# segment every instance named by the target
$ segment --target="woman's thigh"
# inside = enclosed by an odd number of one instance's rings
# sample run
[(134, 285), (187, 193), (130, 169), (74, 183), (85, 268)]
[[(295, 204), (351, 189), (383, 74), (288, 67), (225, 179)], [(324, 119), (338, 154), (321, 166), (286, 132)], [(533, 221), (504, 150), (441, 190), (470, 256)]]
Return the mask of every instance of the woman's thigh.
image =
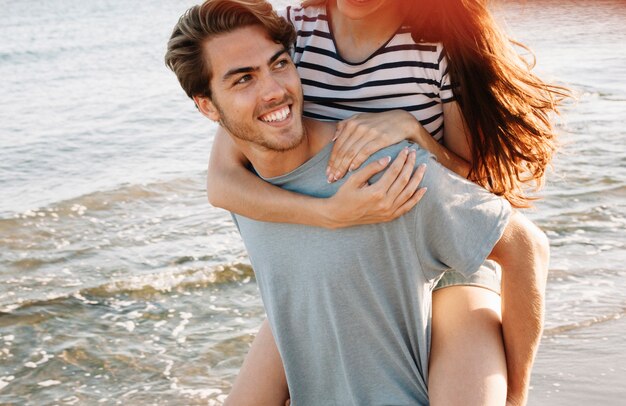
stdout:
[(289, 396), (285, 374), (281, 358), (276, 345), (269, 323), (265, 320), (255, 338), (226, 401), (224, 406), (284, 406)]
[(462, 405), (504, 405), (506, 400), (506, 364), (501, 325), (500, 296), (491, 290), (474, 286), (453, 285), (434, 291), (433, 296), (433, 310), (432, 339), (429, 368), (429, 395), (432, 406), (443, 405), (447, 406)]

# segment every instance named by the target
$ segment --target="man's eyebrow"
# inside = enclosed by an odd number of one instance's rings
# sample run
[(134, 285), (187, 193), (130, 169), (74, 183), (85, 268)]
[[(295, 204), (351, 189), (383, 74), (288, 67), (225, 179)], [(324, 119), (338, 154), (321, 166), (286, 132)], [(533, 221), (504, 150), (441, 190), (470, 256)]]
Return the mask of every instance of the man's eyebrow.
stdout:
[(288, 52), (286, 48), (283, 48), (277, 52), (269, 59), (268, 64), (272, 64), (274, 62), (283, 54)]
[[(231, 69), (224, 74), (222, 80), (227, 81), (231, 77), (238, 74), (245, 73), (254, 72), (260, 69), (257, 67), (247, 66), (249, 67), (243, 67)], [(269, 58), (268, 63), (269, 65), (276, 61), (279, 57), (288, 52), (286, 48), (282, 48), (282, 49), (276, 52), (273, 56)]]
[(259, 70), (259, 68), (257, 67), (253, 67), (249, 66), (251, 67), (243, 67), (232, 69), (228, 71), (224, 74), (222, 79), (223, 81), (227, 81), (230, 77), (243, 73), (253, 72)]

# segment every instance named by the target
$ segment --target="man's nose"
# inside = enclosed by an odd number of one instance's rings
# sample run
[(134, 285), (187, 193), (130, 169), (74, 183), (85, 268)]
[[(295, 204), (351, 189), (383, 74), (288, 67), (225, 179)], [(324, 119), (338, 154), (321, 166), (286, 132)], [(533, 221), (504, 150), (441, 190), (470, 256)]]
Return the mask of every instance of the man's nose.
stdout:
[(264, 102), (270, 102), (276, 100), (281, 100), (284, 98), (286, 91), (285, 87), (281, 81), (276, 78), (272, 75), (268, 75), (263, 81), (262, 96)]

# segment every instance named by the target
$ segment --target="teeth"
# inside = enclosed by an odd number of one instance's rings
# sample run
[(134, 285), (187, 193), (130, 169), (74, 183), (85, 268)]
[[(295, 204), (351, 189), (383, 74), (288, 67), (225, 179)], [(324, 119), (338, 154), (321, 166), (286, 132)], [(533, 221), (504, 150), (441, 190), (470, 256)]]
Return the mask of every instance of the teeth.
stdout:
[(286, 106), (280, 110), (271, 113), (261, 117), (261, 120), (265, 122), (271, 122), (282, 121), (286, 119), (289, 113), (289, 107)]

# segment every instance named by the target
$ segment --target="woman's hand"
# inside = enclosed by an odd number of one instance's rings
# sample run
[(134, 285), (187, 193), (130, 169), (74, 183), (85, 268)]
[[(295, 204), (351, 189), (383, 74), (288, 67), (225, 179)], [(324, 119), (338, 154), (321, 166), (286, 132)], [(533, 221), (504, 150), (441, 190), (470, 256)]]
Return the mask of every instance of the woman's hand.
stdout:
[(358, 168), (374, 153), (381, 149), (407, 139), (419, 142), (421, 138), (430, 135), (410, 113), (402, 110), (392, 110), (387, 112), (377, 113), (365, 113), (357, 114), (337, 124), (337, 130), (334, 138), (335, 142), (329, 161), (326, 174), (329, 182), (333, 182), (343, 177), (348, 170), (352, 171)]
[(426, 165), (422, 164), (414, 171), (416, 153), (413, 149), (405, 148), (393, 162), (379, 180), (372, 184), (367, 183), (370, 178), (387, 167), (390, 161), (390, 157), (383, 158), (371, 163), (353, 174), (338, 190), (336, 194), (327, 200), (329, 220), (329, 227), (334, 228), (391, 221), (404, 214), (416, 205), (426, 192), (426, 188), (417, 189), (426, 169)]
[(423, 169), (413, 174), (415, 159), (401, 152), (394, 162), (375, 184), (369, 185), (368, 181), (373, 175), (384, 170), (390, 161), (372, 163), (356, 172), (341, 186), (332, 198), (319, 198), (292, 192), (266, 182), (245, 168), (245, 158), (229, 136), (222, 130), (218, 130), (214, 140), (209, 167), (207, 187), (211, 204), (259, 221), (291, 223), (334, 229), (344, 227), (392, 220), (405, 213), (419, 201), (425, 190), (417, 190), (422, 177)]

